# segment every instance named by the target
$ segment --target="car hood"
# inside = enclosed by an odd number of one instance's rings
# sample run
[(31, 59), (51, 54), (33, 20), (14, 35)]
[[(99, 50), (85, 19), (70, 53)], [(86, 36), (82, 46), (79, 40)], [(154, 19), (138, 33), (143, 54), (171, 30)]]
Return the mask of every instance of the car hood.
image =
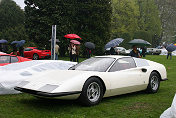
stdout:
[(96, 72), (85, 71), (71, 70), (50, 70), (52, 71), (47, 71), (44, 73), (39, 74), (41, 75), (34, 76), (30, 78), (29, 77), (26, 81), (30, 82), (31, 83), (36, 83), (40, 84), (38, 83), (53, 84), (62, 84), (62, 83), (71, 79), (81, 77), (79, 76), (83, 77), (81, 76), (86, 76), (86, 77), (91, 74), (92, 76), (94, 72), (95, 74)]

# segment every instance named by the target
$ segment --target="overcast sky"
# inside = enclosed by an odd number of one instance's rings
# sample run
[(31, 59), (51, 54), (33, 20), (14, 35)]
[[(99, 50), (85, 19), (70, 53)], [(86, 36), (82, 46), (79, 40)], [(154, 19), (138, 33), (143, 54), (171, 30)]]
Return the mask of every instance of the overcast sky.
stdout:
[(19, 5), (23, 10), (25, 6), (24, 1), (25, 0), (14, 0), (18, 6)]

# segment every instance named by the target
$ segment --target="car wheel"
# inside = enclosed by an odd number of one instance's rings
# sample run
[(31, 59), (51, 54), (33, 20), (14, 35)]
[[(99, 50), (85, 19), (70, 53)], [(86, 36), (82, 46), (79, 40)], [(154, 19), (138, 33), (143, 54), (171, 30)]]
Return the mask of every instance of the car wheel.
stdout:
[(33, 53), (33, 60), (38, 60), (39, 59), (39, 55), (35, 53), (34, 55)]
[(160, 79), (159, 75), (155, 72), (152, 72), (150, 75), (149, 79), (149, 83), (147, 88), (147, 92), (150, 93), (156, 93), (158, 91), (160, 84)]
[(99, 103), (102, 99), (104, 93), (103, 90), (103, 86), (101, 82), (98, 78), (93, 77), (89, 79), (85, 82), (85, 83), (82, 90), (81, 94), (79, 98), (79, 100), (82, 104), (87, 106), (91, 106), (99, 104)]

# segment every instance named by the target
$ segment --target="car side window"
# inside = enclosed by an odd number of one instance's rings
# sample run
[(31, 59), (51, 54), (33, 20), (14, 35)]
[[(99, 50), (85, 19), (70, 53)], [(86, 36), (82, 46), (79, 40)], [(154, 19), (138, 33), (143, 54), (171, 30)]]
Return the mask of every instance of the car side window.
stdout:
[(10, 56), (0, 56), (0, 63), (10, 63)]
[(11, 56), (11, 63), (13, 63), (18, 62), (18, 58), (14, 56)]
[(34, 49), (29, 48), (25, 48), (24, 51), (30, 51)]
[(135, 68), (136, 67), (135, 60), (134, 62), (133, 58), (121, 58), (123, 59), (118, 59), (114, 64), (109, 71), (109, 72), (113, 72), (117, 71), (124, 70), (132, 68)]

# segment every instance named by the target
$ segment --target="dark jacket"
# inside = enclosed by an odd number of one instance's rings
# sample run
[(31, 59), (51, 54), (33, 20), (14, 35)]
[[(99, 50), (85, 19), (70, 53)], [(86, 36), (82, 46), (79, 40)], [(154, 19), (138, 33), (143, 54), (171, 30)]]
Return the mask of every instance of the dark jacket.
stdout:
[(137, 53), (134, 52), (134, 50), (132, 50), (129, 55), (130, 56), (134, 57), (139, 58), (140, 54), (138, 50), (137, 49)]

